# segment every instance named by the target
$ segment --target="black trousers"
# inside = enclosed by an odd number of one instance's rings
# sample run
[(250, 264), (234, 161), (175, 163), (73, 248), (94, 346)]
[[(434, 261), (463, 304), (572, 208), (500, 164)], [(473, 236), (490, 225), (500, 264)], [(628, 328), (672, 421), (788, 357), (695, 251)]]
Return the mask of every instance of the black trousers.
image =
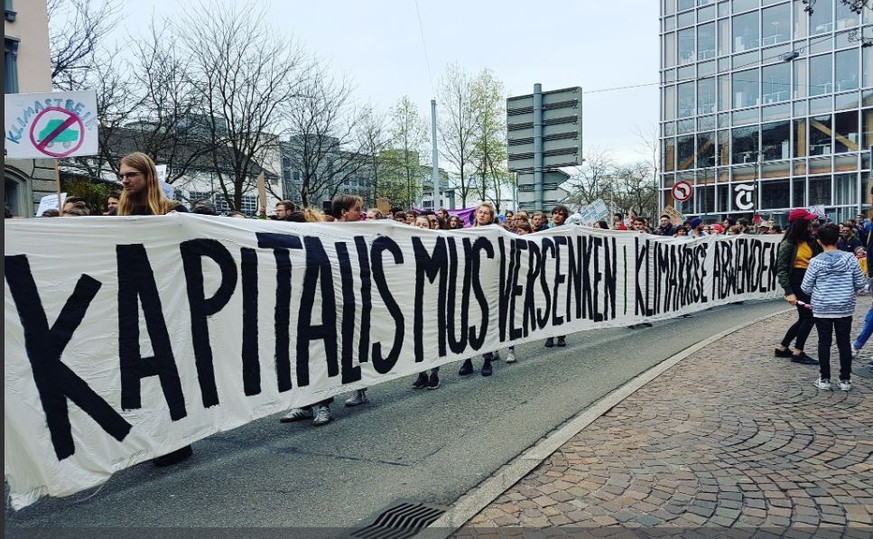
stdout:
[[(811, 309), (797, 305), (798, 319), (787, 331), (781, 342), (782, 346), (789, 347), (792, 341), (795, 341), (795, 348), (802, 350), (804, 349), (805, 343), (815, 324)], [(808, 304), (811, 304), (811, 298), (801, 290), (801, 285), (806, 269), (793, 269), (790, 275), (790, 282), (793, 289), (798, 300)]]
[(836, 342), (839, 353), (840, 365), (840, 380), (851, 380), (851, 366), (852, 356), (850, 339), (852, 316), (838, 318), (815, 318), (815, 323), (819, 339), (818, 349), (820, 372), (821, 379), (830, 379), (831, 375), (830, 362), (830, 352), (832, 341), (832, 335), (836, 333)]

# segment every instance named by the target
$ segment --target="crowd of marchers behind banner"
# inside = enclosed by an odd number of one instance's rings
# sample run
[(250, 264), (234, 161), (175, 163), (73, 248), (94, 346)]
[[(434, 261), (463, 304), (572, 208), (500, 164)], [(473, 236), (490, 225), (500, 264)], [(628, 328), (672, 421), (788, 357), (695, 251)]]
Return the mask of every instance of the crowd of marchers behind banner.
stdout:
[[(432, 230), (447, 230), (496, 225), (516, 234), (525, 235), (569, 224), (678, 238), (699, 238), (711, 235), (778, 234), (782, 236), (778, 251), (777, 275), (787, 302), (796, 307), (798, 317), (775, 350), (775, 356), (788, 358), (795, 363), (819, 364), (821, 374), (814, 384), (820, 389), (830, 389), (830, 357), (831, 335), (835, 332), (840, 358), (840, 389), (851, 389), (851, 363), (873, 332), (873, 305), (868, 312), (863, 329), (853, 343), (848, 341), (856, 293), (866, 287), (868, 258), (873, 252), (873, 224), (863, 215), (838, 225), (804, 209), (791, 210), (785, 230), (773, 222), (760, 220), (750, 223), (743, 219), (706, 223), (699, 216), (676, 225), (666, 213), (655, 223), (640, 215), (627, 218), (621, 213), (614, 214), (611, 222), (584, 223), (565, 206), (558, 204), (549, 212), (506, 211), (499, 215), (491, 203), (480, 203), (466, 221), (452, 210), (414, 211), (397, 208), (386, 214), (376, 208), (363, 209), (363, 199), (354, 195), (338, 195), (331, 201), (329, 214), (312, 207), (299, 208), (293, 201), (284, 200), (276, 203), (273, 213), (262, 207), (257, 218), (302, 223), (325, 222), (353, 222), (365, 220), (392, 220), (403, 225)], [(210, 203), (195, 201), (189, 209), (177, 201), (168, 199), (159, 183), (154, 163), (147, 155), (137, 152), (121, 159), (118, 176), (124, 190), (107, 196), (106, 209), (97, 215), (160, 215), (177, 211), (221, 217)], [(287, 422), (309, 419), (317, 426), (328, 424), (333, 418), (330, 409), (333, 397), (306, 407), (289, 409), (279, 420)], [(44, 216), (89, 216), (91, 212), (84, 200), (68, 196), (60, 211), (45, 212)], [(411, 388), (435, 390), (441, 386), (438, 367), (419, 373)], [(153, 460), (156, 465), (166, 465), (181, 461), (193, 453), (189, 446)], [(804, 351), (805, 341), (814, 327), (819, 333), (818, 361)], [(492, 363), (500, 359), (500, 351), (491, 351), (482, 356), (481, 376), (491, 376), (494, 371)], [(353, 408), (368, 403), (367, 388), (357, 390), (343, 403)], [(475, 373), (472, 358), (463, 361), (458, 374), (464, 376)], [(544, 347), (566, 347), (565, 336), (545, 339)], [(518, 360), (513, 346), (508, 348), (505, 363), (510, 364)], [(248, 218), (235, 210), (224, 215), (231, 218)], [(6, 217), (12, 217), (7, 206)], [(873, 359), (867, 366), (873, 370)]]

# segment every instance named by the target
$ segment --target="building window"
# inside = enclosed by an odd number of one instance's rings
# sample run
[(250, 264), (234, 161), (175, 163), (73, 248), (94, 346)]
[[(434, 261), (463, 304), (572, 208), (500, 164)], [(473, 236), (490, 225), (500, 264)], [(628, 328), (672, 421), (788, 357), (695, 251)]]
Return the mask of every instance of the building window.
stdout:
[(4, 11), (5, 21), (12, 22), (16, 20), (17, 13), (14, 10), (13, 4), (13, 0), (5, 0), (4, 7)]
[(835, 153), (842, 153), (859, 151), (858, 142), (859, 142), (858, 129), (858, 111), (848, 111), (835, 114), (834, 131)]
[(868, 109), (862, 110), (862, 148), (868, 148), (873, 146), (873, 109)]
[(847, 174), (838, 174), (834, 175), (834, 205), (853, 205), (857, 203), (857, 197), (858, 191), (856, 186), (857, 178), (856, 173), (849, 173)]
[(663, 140), (663, 161), (662, 166), (664, 171), (675, 171), (675, 142), (672, 137)]
[(859, 88), (859, 84), (858, 55), (856, 50), (846, 50), (835, 54), (835, 73), (836, 91), (854, 90)]
[(790, 180), (771, 180), (760, 182), (761, 202), (762, 209), (773, 209), (786, 208), (790, 207)]
[(679, 64), (681, 65), (693, 62), (696, 58), (695, 45), (695, 31), (692, 27), (678, 32), (678, 48)]
[(740, 108), (757, 105), (759, 102), (759, 78), (757, 69), (743, 71), (734, 73), (732, 86), (734, 99), (733, 104), (733, 108)]
[(783, 4), (762, 10), (762, 45), (766, 46), (781, 43), (788, 41), (790, 37), (791, 20), (790, 4)]
[(758, 159), (758, 129), (756, 125), (752, 127), (736, 128), (732, 130), (732, 163), (736, 164), (749, 163), (755, 163)]
[(780, 122), (762, 125), (761, 131), (762, 141), (762, 161), (769, 161), (786, 159), (790, 159), (790, 137), (791, 129), (788, 121)]
[(219, 193), (215, 193), (213, 196), (213, 204), (215, 209), (218, 213), (222, 213), (230, 211), (231, 209), (225, 198), (223, 194)]
[(832, 123), (830, 115), (824, 115), (810, 118), (809, 145), (809, 155), (828, 155), (832, 153)]
[(699, 26), (698, 29), (697, 40), (698, 38), (697, 50), (698, 60), (705, 60), (715, 58), (716, 52), (715, 22)]
[(711, 204), (712, 208), (710, 213), (723, 212), (727, 212), (728, 210), (727, 202), (728, 198), (728, 185), (717, 185), (713, 186), (713, 199)]
[(762, 100), (764, 104), (786, 101), (790, 99), (790, 86), (791, 68), (790, 64), (782, 63), (762, 67)]
[(693, 135), (685, 135), (687, 136), (682, 136), (677, 139), (677, 146), (678, 170), (685, 170), (694, 168), (695, 154), (695, 141)]
[(759, 21), (758, 12), (754, 11), (743, 15), (733, 17), (733, 52), (741, 52), (759, 47)]
[(17, 59), (19, 42), (17, 39), (5, 37), (5, 48), (4, 63), (5, 67), (4, 74), (4, 93), (18, 93), (18, 84)]
[(209, 202), (213, 198), (211, 192), (189, 191), (188, 198), (189, 202), (192, 207), (199, 202)]
[(698, 80), (697, 87), (697, 114), (709, 114), (715, 112), (715, 78), (713, 77)]
[(257, 196), (245, 195), (241, 197), (241, 202), (239, 210), (240, 211), (248, 215), (253, 215), (258, 211), (257, 202)]
[(676, 86), (666, 86), (663, 91), (663, 110), (664, 120), (672, 120), (677, 118), (676, 101)]
[(663, 48), (663, 56), (662, 61), (664, 68), (670, 68), (676, 65), (676, 33), (669, 33), (663, 36), (664, 43)]
[(833, 31), (833, 8), (834, 2), (817, 2), (813, 10), (809, 15), (809, 20), (810, 36)]
[(830, 53), (814, 57), (809, 59), (809, 96), (821, 95), (833, 92), (832, 65)]
[(679, 112), (678, 117), (681, 118), (689, 117), (695, 115), (695, 107), (694, 84), (693, 82), (689, 82), (678, 85), (678, 104)]
[(697, 137), (697, 154), (698, 168), (711, 167), (715, 166), (715, 132), (710, 132), (708, 133), (700, 133)]
[(801, 206), (805, 206), (805, 199), (806, 201), (804, 178), (795, 178), (792, 182), (792, 195), (793, 199), (791, 205), (791, 206), (796, 207)]
[(858, 16), (846, 2), (837, 2), (836, 21), (836, 26), (837, 30), (841, 30), (858, 26)]
[(830, 175), (826, 176), (816, 177), (809, 177), (809, 206), (820, 205), (831, 205), (831, 183), (832, 179)]

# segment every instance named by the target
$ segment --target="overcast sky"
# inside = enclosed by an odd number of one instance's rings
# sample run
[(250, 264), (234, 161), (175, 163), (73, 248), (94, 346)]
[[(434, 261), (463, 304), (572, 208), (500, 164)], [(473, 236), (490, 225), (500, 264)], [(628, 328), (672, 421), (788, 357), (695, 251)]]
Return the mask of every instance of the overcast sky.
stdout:
[[(348, 74), (354, 80), (358, 99), (386, 110), (405, 94), (418, 104), (422, 115), (430, 122), (430, 99), (447, 63), (457, 62), (471, 75), (487, 67), (503, 82), (508, 97), (532, 93), (534, 83), (541, 82), (544, 91), (576, 86), (583, 87), (583, 133), (585, 152), (596, 149), (609, 150), (621, 161), (647, 159), (638, 131), (651, 134), (658, 121), (658, 2), (654, 0), (625, 0), (616, 4), (599, 0), (349, 0), (320, 1), (255, 0), (269, 9), (271, 24), (301, 41), (310, 51), (331, 62), (336, 71)], [(139, 32), (151, 15), (171, 15), (190, 3), (173, 0), (127, 0), (121, 31), (131, 35)], [(634, 85), (647, 85), (632, 89), (614, 89)]]

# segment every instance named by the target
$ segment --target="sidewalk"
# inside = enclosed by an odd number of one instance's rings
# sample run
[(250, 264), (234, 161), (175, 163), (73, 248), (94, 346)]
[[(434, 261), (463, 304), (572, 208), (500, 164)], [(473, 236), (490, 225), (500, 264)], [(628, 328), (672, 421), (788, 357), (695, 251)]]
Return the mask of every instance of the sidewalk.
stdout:
[[(865, 367), (873, 353), (873, 340), (853, 363), (853, 390), (820, 391), (813, 386), (819, 367), (793, 364), (787, 359), (773, 357), (773, 349), (795, 317), (781, 314), (727, 336), (689, 356), (594, 421), (459, 529), (454, 538), (527, 536), (537, 528), (563, 528), (567, 535), (546, 530), (534, 535), (562, 537), (588, 533), (601, 537), (637, 531), (655, 535), (704, 532), (765, 528), (777, 537), (791, 527), (791, 537), (832, 536), (873, 537), (873, 373)], [(858, 333), (871, 299), (859, 298), (854, 320), (853, 337)], [(817, 358), (817, 336), (813, 330), (805, 351)], [(835, 346), (831, 358), (834, 379), (838, 372), (838, 358)], [(725, 328), (737, 324), (736, 320), (725, 320)]]

